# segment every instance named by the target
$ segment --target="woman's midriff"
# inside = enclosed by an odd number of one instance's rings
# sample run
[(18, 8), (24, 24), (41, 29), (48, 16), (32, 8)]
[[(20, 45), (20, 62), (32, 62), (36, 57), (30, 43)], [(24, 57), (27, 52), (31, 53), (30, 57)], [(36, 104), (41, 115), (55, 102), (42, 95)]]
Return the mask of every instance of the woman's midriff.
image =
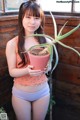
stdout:
[(38, 85), (30, 86), (24, 86), (19, 84), (15, 84), (14, 82), (14, 87), (15, 87), (20, 90), (28, 92), (35, 92), (40, 90), (44, 88), (44, 86), (45, 88), (48, 83), (46, 82), (43, 83)]

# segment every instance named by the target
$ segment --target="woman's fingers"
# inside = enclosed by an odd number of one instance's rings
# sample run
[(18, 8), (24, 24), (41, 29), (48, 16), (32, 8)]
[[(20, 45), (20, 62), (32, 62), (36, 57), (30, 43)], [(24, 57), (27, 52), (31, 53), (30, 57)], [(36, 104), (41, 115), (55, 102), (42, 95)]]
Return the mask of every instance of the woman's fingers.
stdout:
[(33, 70), (29, 71), (29, 74), (34, 76), (38, 76), (43, 74), (44, 71), (38, 70)]
[(34, 67), (32, 65), (28, 65), (28, 68), (31, 69)]
[(44, 72), (45, 74), (46, 68), (42, 71), (43, 70), (35, 70), (31, 68), (35, 68), (33, 66), (29, 65), (28, 66), (28, 70), (30, 75), (35, 76), (39, 76), (43, 74)]

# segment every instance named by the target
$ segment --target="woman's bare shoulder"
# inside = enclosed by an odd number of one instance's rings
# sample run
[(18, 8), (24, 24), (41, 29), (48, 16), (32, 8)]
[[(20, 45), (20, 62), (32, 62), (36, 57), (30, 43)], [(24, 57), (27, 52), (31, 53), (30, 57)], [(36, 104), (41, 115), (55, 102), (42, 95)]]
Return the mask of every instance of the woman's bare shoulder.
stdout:
[(18, 39), (18, 36), (15, 37), (8, 41), (6, 46), (12, 46), (10, 47), (14, 46), (15, 47), (17, 43)]

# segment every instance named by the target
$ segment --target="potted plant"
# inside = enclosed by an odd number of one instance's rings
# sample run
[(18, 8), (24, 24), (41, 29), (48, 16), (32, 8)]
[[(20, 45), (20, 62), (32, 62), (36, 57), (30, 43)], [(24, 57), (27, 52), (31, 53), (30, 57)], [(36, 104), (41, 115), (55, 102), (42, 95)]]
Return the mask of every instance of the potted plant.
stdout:
[(3, 107), (0, 107), (0, 120), (9, 120), (9, 119), (5, 110)]
[[(65, 47), (72, 50), (78, 54), (80, 57), (80, 53), (75, 49), (62, 43), (63, 42), (59, 41), (67, 37), (77, 30), (80, 26), (80, 24), (79, 24), (74, 28), (68, 32), (62, 35), (62, 31), (67, 23), (67, 22), (63, 25), (58, 34), (57, 33), (57, 26), (56, 22), (52, 13), (50, 12), (53, 22), (54, 26), (54, 38), (51, 37), (51, 36), (44, 34), (33, 34), (30, 36), (43, 36), (47, 38), (49, 38), (49, 43), (39, 44), (41, 45), (36, 45), (32, 47), (28, 50), (28, 54), (29, 56), (30, 62), (34, 67), (35, 69), (42, 69), (42, 71), (44, 67), (45, 68), (47, 64), (52, 61), (53, 51), (52, 53), (52, 48), (53, 46), (56, 57), (56, 61), (52, 70), (53, 71), (56, 67), (58, 63), (58, 55), (57, 50), (55, 44), (56, 43), (57, 43), (63, 46), (64, 47)], [(45, 62), (43, 59), (46, 59)], [(35, 64), (36, 62), (37, 66)], [(38, 60), (37, 58), (38, 56)], [(35, 59), (37, 60), (34, 60)], [(42, 63), (41, 61), (42, 60)], [(40, 68), (39, 67), (40, 65)]]
[(30, 61), (30, 64), (34, 66), (34, 69), (39, 69), (44, 70), (44, 69), (46, 66), (50, 58), (51, 50), (52, 52), (52, 47), (50, 45), (46, 44), (39, 44), (41, 45), (36, 45), (30, 48), (28, 52), (29, 57)]

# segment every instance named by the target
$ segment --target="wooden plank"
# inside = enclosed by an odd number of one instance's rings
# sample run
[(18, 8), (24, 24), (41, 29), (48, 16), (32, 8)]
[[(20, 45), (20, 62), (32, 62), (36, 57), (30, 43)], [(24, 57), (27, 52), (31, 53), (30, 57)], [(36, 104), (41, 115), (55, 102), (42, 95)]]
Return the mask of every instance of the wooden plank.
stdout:
[(59, 63), (56, 70), (55, 75), (56, 73), (55, 78), (57, 80), (63, 81), (73, 84), (80, 85), (80, 67), (74, 66), (67, 64)]

